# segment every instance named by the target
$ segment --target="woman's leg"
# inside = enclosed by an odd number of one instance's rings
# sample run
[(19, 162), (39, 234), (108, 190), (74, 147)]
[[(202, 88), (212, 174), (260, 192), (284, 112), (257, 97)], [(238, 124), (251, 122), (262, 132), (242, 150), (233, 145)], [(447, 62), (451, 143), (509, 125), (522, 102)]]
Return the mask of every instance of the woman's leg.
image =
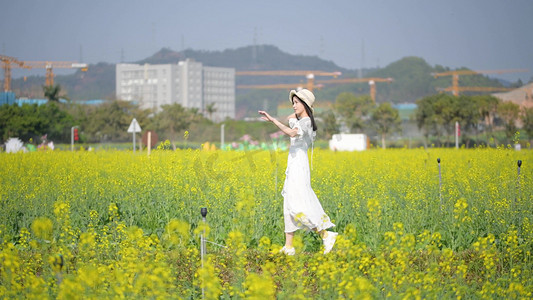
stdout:
[(285, 234), (286, 240), (285, 247), (288, 248), (293, 248), (293, 244), (294, 232), (286, 232)]
[(287, 255), (295, 255), (295, 250), (293, 246), (293, 242), (294, 232), (289, 232), (291, 233), (286, 232), (285, 234), (286, 238), (286, 242), (284, 247), (280, 250), (280, 253), (283, 253)]

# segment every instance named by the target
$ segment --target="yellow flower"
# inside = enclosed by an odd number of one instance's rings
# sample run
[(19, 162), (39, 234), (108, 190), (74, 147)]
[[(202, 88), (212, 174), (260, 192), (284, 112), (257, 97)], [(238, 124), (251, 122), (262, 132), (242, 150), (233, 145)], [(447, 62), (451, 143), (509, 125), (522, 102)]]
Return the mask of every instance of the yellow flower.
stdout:
[(42, 217), (34, 220), (31, 227), (34, 234), (37, 238), (44, 240), (50, 241), (52, 238), (53, 229), (53, 225), (51, 220), (47, 218)]

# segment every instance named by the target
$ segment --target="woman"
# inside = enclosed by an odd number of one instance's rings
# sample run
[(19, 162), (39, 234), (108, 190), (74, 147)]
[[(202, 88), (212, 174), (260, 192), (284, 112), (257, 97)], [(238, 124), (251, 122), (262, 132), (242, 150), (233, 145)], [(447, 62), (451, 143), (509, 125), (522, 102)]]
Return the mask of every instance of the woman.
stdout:
[(324, 244), (324, 254), (330, 252), (335, 242), (337, 233), (325, 230), (336, 225), (334, 225), (324, 211), (316, 195), (311, 187), (309, 163), (306, 150), (313, 144), (317, 129), (313, 114), (313, 104), (315, 100), (314, 94), (305, 88), (297, 92), (293, 89), (290, 93), (289, 98), (293, 106), (294, 114), (289, 115), (289, 128), (263, 110), (259, 112), (262, 119), (273, 123), (283, 132), (290, 137), (290, 146), (286, 172), (286, 177), (282, 193), (284, 200), (284, 214), (286, 243), (280, 252), (290, 255), (296, 254), (293, 244), (294, 232), (299, 229), (306, 229), (316, 231), (321, 237)]

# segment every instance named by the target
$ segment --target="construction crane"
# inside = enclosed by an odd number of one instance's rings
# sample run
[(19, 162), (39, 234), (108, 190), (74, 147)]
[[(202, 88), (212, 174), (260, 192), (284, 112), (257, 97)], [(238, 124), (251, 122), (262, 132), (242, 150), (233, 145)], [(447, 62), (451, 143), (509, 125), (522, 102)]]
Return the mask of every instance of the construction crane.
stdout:
[(310, 74), (317, 76), (330, 76), (337, 77), (343, 74), (340, 72), (313, 71), (293, 70), (259, 70), (257, 71), (237, 71), (236, 74), (238, 76), (306, 76)]
[[(294, 89), (301, 89), (305, 87), (307, 88), (309, 87), (304, 84), (300, 83), (297, 84), (292, 83), (288, 84), (279, 84), (259, 85), (237, 85), (236, 88), (239, 89), (285, 89), (289, 90)], [(314, 84), (314, 88), (320, 88), (324, 86), (320, 84), (319, 84), (315, 85)]]
[[(313, 87), (317, 87), (320, 88), (328, 84), (337, 84), (356, 83), (367, 82), (370, 86), (370, 96), (375, 103), (376, 93), (376, 82), (384, 82), (391, 83), (393, 80), (393, 78), (385, 78), (373, 77), (371, 78), (352, 78), (334, 79), (317, 81), (316, 83), (313, 81), (310, 86), (309, 79), (307, 83), (307, 88), (312, 91)], [(302, 87), (301, 83), (297, 84), (282, 84), (260, 85), (237, 85), (236, 87), (239, 89), (292, 89)]]
[(16, 58), (8, 56), (2, 55), (0, 55), (0, 61), (2, 62), (4, 71), (4, 92), (9, 92), (11, 89), (11, 72), (12, 64), (16, 65), (21, 68), (23, 68), (30, 69), (31, 67), (25, 65), (25, 62), (17, 60)]
[(53, 69), (56, 68), (79, 68), (83, 71), (88, 71), (88, 65), (84, 63), (71, 62), (63, 61), (21, 61), (15, 58), (3, 55), (0, 55), (0, 60), (3, 64), (4, 72), (4, 91), (11, 91), (11, 68), (19, 68), (30, 69), (37, 68), (46, 69), (46, 76), (45, 85), (50, 86), (54, 84), (54, 76)]
[(450, 71), (435, 73), (430, 74), (436, 78), (446, 76), (452, 76), (452, 86), (449, 88), (453, 95), (458, 96), (460, 91), (459, 82), (459, 76), (462, 75), (490, 74), (493, 73), (500, 74), (507, 73), (526, 72), (530, 71), (526, 69), (508, 69), (506, 70), (486, 70), (482, 71), (466, 70), (460, 70)]
[[(456, 88), (458, 92), (501, 92), (514, 90), (516, 88), (495, 87), (474, 87), (460, 86)], [(443, 92), (452, 92), (454, 91), (452, 86), (445, 88), (437, 88), (438, 91)]]
[(24, 61), (25, 65), (31, 68), (46, 69), (46, 77), (45, 82), (46, 86), (50, 86), (54, 85), (54, 76), (53, 69), (66, 69), (79, 68), (84, 72), (88, 70), (88, 65), (84, 63), (71, 62), (67, 61)]
[[(313, 71), (297, 70), (257, 70), (255, 71), (237, 71), (236, 74), (238, 76), (306, 76), (307, 80), (306, 88), (312, 92), (315, 86), (314, 83), (315, 76), (333, 77), (336, 78), (343, 74), (340, 72)], [(291, 84), (285, 85), (271, 85), (271, 88), (290, 88)], [(253, 85), (247, 86), (241, 85), (236, 88), (261, 88), (257, 85)]]
[(351, 83), (355, 83), (368, 82), (368, 83), (370, 87), (370, 95), (374, 103), (375, 103), (376, 99), (376, 82), (385, 82), (390, 83), (394, 81), (394, 79), (389, 77), (387, 78), (375, 77), (371, 77), (373, 78), (349, 78), (337, 79), (325, 80), (317, 81), (317, 83), (326, 85), (327, 84), (336, 84)]

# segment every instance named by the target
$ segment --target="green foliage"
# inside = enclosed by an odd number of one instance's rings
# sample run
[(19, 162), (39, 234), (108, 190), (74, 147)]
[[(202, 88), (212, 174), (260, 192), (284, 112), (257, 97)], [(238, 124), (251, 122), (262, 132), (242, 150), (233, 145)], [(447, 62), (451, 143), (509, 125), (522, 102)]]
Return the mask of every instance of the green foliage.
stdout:
[(517, 130), (517, 126), (516, 121), (518, 120), (520, 112), (520, 108), (517, 104), (507, 101), (509, 102), (504, 102), (498, 105), (497, 111), (498, 115), (503, 122), (505, 130), (506, 136), (509, 141), (514, 135)]
[(164, 141), (163, 141), (158, 145), (156, 149), (159, 150), (171, 150), (171, 144), (169, 140), (168, 139)]
[(351, 93), (341, 93), (337, 98), (335, 102), (335, 111), (340, 116), (340, 120), (347, 129), (351, 131), (359, 131), (366, 127), (365, 121), (368, 120), (370, 112), (374, 106), (372, 99), (366, 95), (357, 97), (357, 96)]
[(318, 115), (316, 120), (319, 124), (318, 127), (323, 129), (324, 134), (323, 134), (322, 138), (327, 139), (331, 139), (332, 135), (338, 133), (339, 131), (339, 125), (335, 116), (334, 112), (332, 110), (328, 110)]
[(435, 88), (439, 82), (432, 77), (431, 73), (436, 71), (426, 61), (418, 57), (406, 57), (390, 64), (384, 68), (370, 73), (365, 77), (391, 77), (395, 80), (390, 84), (384, 83), (377, 83), (377, 88), (376, 101), (381, 102), (385, 101), (394, 103), (411, 102), (416, 99), (430, 95), (435, 93)]
[(209, 117), (211, 119), (213, 112), (214, 114), (217, 110), (216, 105), (216, 103), (210, 103), (206, 105), (205, 110)]
[(59, 102), (60, 96), (61, 88), (59, 84), (55, 85), (45, 86), (43, 86), (44, 96), (51, 102)]
[(86, 107), (87, 111), (87, 117), (84, 123), (80, 123), (81, 131), (87, 138), (88, 141), (93, 142), (120, 141), (128, 141), (132, 133), (128, 133), (127, 130), (133, 118), (136, 118), (142, 128), (147, 122), (150, 111), (140, 109), (135, 105), (130, 102), (117, 100), (108, 102), (94, 107)]
[[(508, 104), (504, 103), (500, 103), (500, 100), (492, 96), (487, 95), (479, 96), (471, 96), (461, 95), (458, 97), (447, 94), (437, 94), (417, 100), (417, 108), (415, 118), (419, 129), (421, 129), (427, 140), (431, 136), (441, 136), (446, 135), (446, 142), (449, 142), (449, 136), (454, 134), (455, 127), (455, 122), (459, 122), (461, 129), (461, 134), (463, 137), (469, 133), (477, 135), (480, 130), (484, 128), (487, 135), (487, 145), (492, 137), (493, 120), (496, 116), (497, 109), (502, 106), (504, 111), (500, 117), (505, 117), (503, 120), (510, 120), (514, 117), (515, 121), (518, 117), (518, 110), (515, 111), (516, 115), (506, 117)], [(509, 132), (513, 131), (510, 136), (516, 131), (516, 126), (512, 127), (510, 123)]]
[(437, 118), (434, 105), (438, 99), (442, 95), (433, 95), (420, 99), (416, 101), (417, 107), (415, 117), (417, 125), (419, 129), (423, 130), (423, 133), (426, 138), (432, 135), (439, 135), (438, 127)]
[(499, 99), (491, 95), (478, 95), (471, 98), (476, 102), (479, 109), (479, 113), (483, 121), (484, 120), (488, 127), (487, 128), (490, 133), (492, 130), (493, 124), (493, 120), (495, 116), (498, 105), (500, 101)]
[(386, 149), (385, 138), (386, 136), (395, 132), (401, 131), (401, 121), (399, 117), (399, 111), (391, 106), (390, 103), (383, 103), (373, 110), (371, 115), (372, 125), (377, 132), (377, 133), (381, 135), (382, 143), (382, 148)]
[(165, 136), (167, 136), (173, 144), (177, 139), (185, 130), (189, 128), (192, 123), (204, 120), (203, 116), (199, 113), (198, 109), (194, 108), (189, 109), (175, 103), (176, 104), (162, 105), (162, 111), (156, 114), (151, 121), (151, 128), (160, 132)]
[(38, 119), (41, 120), (40, 127), (36, 131), (41, 135), (48, 134), (48, 139), (54, 141), (67, 141), (70, 137), (70, 129), (73, 124), (73, 120), (71, 116), (64, 110), (64, 104), (52, 102), (47, 103), (47, 104), (39, 106), (37, 110), (38, 114)]
[(320, 59), (316, 56), (292, 55), (282, 51), (277, 46), (267, 45), (259, 45), (257, 46), (248, 46), (235, 49), (229, 49), (222, 51), (197, 51), (189, 49), (183, 51), (183, 57), (192, 58), (205, 64), (210, 66), (223, 67), (230, 67), (239, 70), (248, 70), (252, 69), (265, 70), (314, 70), (337, 71), (344, 71), (331, 61), (327, 61)]
[(528, 107), (530, 108), (523, 108), (521, 114), (522, 127), (525, 131), (531, 141), (533, 138), (533, 107)]
[(70, 134), (69, 130), (72, 123), (72, 117), (62, 109), (62, 104), (53, 102), (39, 106), (36, 104), (31, 105), (25, 104), (21, 106), (15, 105), (6, 105), (0, 106), (0, 140), (6, 140), (10, 137), (17, 137), (24, 141), (28, 141), (31, 139), (37, 140), (42, 136), (47, 134), (49, 140), (58, 141), (63, 142), (67, 140)]

